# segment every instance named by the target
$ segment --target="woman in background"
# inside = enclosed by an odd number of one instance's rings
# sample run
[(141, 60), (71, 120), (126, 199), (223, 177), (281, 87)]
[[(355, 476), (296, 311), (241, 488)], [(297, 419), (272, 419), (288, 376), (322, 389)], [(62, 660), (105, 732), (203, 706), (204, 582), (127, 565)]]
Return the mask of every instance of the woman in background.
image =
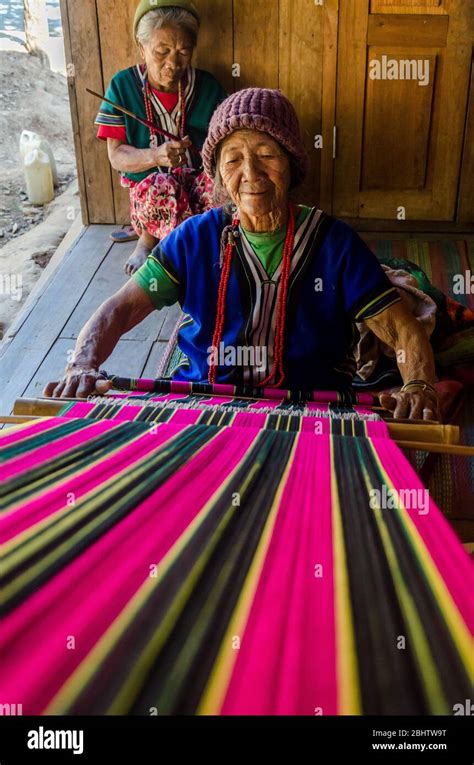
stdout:
[(198, 149), (202, 148), (213, 112), (227, 94), (210, 73), (192, 67), (192, 60), (200, 25), (200, 18), (194, 3), (189, 0), (141, 0), (134, 18), (134, 33), (142, 58), (142, 63), (119, 72), (112, 79), (106, 94), (108, 98), (177, 137), (173, 142), (103, 102), (96, 119), (98, 139), (107, 140), (109, 160), (113, 168), (120, 172), (122, 185), (129, 188), (132, 226), (139, 237), (137, 246), (124, 268), (130, 276), (142, 265), (155, 245), (187, 218), (212, 208), (212, 181), (203, 173), (200, 153), (190, 150), (191, 145)]

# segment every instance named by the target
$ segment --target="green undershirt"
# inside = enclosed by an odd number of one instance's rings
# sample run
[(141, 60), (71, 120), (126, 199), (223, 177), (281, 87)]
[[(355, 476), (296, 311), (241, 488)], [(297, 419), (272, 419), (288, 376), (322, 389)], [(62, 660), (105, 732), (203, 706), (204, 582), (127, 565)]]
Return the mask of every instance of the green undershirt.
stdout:
[[(282, 260), (284, 244), (286, 236), (286, 227), (273, 232), (255, 233), (244, 229), (245, 235), (270, 278), (272, 277)], [(299, 206), (299, 211), (296, 218), (296, 229), (300, 226), (310, 213), (311, 208), (306, 206)]]
[[(155, 307), (160, 310), (165, 306), (171, 305), (178, 302), (179, 286), (167, 272), (163, 266), (151, 254), (144, 265), (136, 272), (132, 278), (147, 293)], [(255, 233), (245, 230), (245, 235), (270, 278), (272, 278), (282, 259), (284, 244), (286, 236), (286, 227), (272, 233)], [(300, 204), (296, 220), (296, 229), (300, 226), (308, 216), (312, 208)]]

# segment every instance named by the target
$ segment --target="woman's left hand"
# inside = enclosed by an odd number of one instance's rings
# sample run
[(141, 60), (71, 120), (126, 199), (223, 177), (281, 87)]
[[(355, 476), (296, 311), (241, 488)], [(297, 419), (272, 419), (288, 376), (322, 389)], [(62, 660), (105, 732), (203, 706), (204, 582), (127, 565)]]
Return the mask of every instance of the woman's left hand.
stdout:
[(440, 412), (439, 401), (437, 393), (429, 389), (423, 390), (422, 386), (418, 388), (413, 387), (408, 390), (380, 394), (379, 398), (381, 406), (388, 410), (393, 412), (394, 419), (420, 419), (438, 421), (440, 420)]

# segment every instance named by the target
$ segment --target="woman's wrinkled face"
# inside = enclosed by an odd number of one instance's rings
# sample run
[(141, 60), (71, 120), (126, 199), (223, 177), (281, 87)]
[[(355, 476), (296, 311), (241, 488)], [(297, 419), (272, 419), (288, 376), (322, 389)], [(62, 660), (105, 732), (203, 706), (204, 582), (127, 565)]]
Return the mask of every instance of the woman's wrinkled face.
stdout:
[(157, 88), (176, 89), (180, 80), (191, 62), (194, 50), (192, 37), (184, 30), (175, 26), (165, 26), (152, 34), (147, 44), (139, 46), (147, 67), (150, 83)]
[(235, 132), (224, 140), (221, 146), (219, 161), (219, 169), (224, 187), (237, 207), (248, 216), (259, 217), (272, 213), (279, 213), (286, 207), (291, 178), (290, 162), (287, 154), (277, 141), (267, 134), (259, 131), (242, 129)]

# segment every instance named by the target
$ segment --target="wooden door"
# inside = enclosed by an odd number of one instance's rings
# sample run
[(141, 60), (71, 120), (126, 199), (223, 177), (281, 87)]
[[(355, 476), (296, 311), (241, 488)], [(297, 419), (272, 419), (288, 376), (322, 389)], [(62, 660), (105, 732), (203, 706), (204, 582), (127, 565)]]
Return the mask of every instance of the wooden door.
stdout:
[(474, 24), (473, 4), (468, 0), (343, 0), (340, 4), (336, 114), (336, 145), (333, 211), (338, 216), (382, 219), (454, 221), (455, 217), (468, 99)]

